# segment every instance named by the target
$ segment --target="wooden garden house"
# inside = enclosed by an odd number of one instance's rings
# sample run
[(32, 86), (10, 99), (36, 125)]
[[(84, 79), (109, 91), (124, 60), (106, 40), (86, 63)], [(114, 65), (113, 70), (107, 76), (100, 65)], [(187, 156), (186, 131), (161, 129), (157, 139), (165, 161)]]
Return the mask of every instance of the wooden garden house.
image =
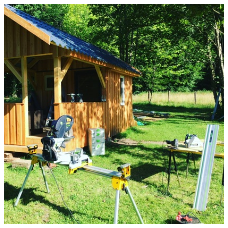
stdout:
[[(68, 143), (66, 150), (87, 146), (87, 136), (88, 128), (95, 128), (100, 127), (105, 129), (105, 137), (111, 137), (137, 123), (133, 120), (132, 103), (132, 78), (140, 76), (140, 72), (104, 50), (73, 36), (51, 26), (27, 14), (8, 5), (4, 5), (4, 73), (6, 78), (7, 74), (12, 74), (21, 82), (22, 88), (22, 96), (21, 103), (4, 103), (4, 151), (28, 152), (26, 145), (37, 143), (42, 150), (41, 138), (45, 133), (43, 133), (44, 124), (51, 107), (53, 107), (52, 118), (56, 119), (62, 115), (68, 114), (74, 118), (73, 133), (75, 138)], [(81, 94), (83, 102), (79, 102), (76, 95), (75, 98), (76, 102), (72, 102), (70, 93)]]

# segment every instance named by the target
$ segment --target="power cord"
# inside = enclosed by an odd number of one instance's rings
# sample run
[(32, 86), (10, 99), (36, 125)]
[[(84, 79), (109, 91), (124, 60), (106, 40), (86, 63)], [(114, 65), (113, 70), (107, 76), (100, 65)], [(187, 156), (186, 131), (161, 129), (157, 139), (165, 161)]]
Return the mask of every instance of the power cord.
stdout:
[(74, 216), (73, 215), (73, 214), (69, 208), (68, 207), (64, 200), (63, 196), (58, 185), (56, 178), (53, 172), (51, 167), (49, 166), (50, 164), (49, 162), (47, 165), (52, 174), (53, 177), (55, 181), (59, 192), (61, 196), (63, 202), (65, 206), (68, 210), (73, 220), (78, 224), (80, 224), (78, 220), (76, 220)]

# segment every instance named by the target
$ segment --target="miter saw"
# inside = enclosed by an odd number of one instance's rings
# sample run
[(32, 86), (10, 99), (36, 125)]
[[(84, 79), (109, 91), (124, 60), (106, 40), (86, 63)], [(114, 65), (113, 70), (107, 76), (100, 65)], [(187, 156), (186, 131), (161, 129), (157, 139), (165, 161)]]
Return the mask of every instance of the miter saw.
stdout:
[(50, 120), (49, 122), (49, 126), (48, 126), (50, 129), (45, 137), (42, 138), (41, 141), (43, 145), (43, 154), (42, 152), (43, 159), (49, 162), (52, 162), (63, 165), (68, 165), (71, 163), (73, 163), (75, 167), (80, 167), (82, 163), (87, 162), (85, 163), (90, 163), (92, 162), (89, 158), (84, 152), (82, 148), (77, 148), (71, 151), (67, 152), (62, 152), (61, 148), (65, 148), (66, 146), (65, 144), (74, 138), (72, 130), (72, 126), (74, 122), (73, 117), (72, 117), (68, 115), (64, 115), (55, 120)]
[(184, 145), (185, 144), (187, 148), (198, 147), (203, 147), (203, 142), (196, 136), (198, 135), (192, 134), (186, 134), (185, 139)]

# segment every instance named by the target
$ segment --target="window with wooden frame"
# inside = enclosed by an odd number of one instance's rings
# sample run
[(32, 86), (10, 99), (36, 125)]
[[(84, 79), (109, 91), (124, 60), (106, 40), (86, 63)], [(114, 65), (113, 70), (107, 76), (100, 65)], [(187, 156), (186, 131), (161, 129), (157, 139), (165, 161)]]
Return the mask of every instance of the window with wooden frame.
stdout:
[(125, 89), (124, 80), (124, 76), (120, 76), (120, 103), (121, 105), (125, 105)]
[(52, 75), (46, 75), (45, 78), (45, 89), (46, 91), (53, 90), (54, 90), (54, 76)]

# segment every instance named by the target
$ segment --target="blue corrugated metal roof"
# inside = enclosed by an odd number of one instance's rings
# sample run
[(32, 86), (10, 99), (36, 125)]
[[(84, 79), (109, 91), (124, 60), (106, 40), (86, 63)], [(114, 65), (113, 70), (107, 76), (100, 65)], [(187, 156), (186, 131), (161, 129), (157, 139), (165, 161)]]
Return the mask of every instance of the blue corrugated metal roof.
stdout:
[(96, 46), (89, 43), (69, 34), (58, 29), (32, 16), (28, 14), (9, 5), (5, 4), (4, 6), (36, 27), (45, 33), (50, 36), (50, 41), (55, 43), (58, 46), (60, 46), (86, 55), (92, 57), (96, 59), (116, 66), (131, 72), (138, 74), (140, 74), (140, 72), (123, 61), (114, 56), (108, 52)]

